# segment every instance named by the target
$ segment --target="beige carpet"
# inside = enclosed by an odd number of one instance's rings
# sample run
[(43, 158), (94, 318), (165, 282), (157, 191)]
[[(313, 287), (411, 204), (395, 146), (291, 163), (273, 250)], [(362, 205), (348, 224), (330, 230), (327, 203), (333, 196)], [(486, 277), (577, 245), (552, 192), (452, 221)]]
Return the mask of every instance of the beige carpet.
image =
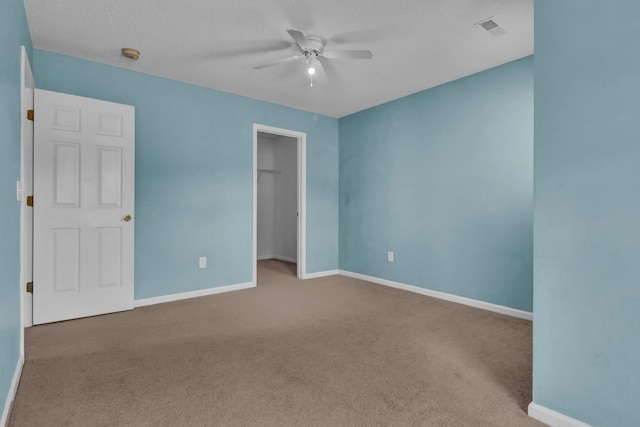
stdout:
[(10, 420), (9, 426), (455, 426), (542, 426), (526, 416), (526, 405), (531, 401), (531, 326), (529, 322), (339, 276), (303, 281), (295, 279), (295, 266), (270, 259), (259, 263), (257, 288), (141, 308), (132, 311), (29, 328), (26, 335), (26, 362)]

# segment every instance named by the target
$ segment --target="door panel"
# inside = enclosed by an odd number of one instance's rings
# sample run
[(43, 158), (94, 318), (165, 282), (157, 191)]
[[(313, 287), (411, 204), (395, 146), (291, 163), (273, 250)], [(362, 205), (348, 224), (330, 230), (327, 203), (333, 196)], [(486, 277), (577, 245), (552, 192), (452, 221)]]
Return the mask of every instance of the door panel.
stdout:
[(123, 204), (121, 199), (122, 193), (121, 189), (122, 183), (122, 150), (118, 147), (98, 147), (99, 171), (99, 180), (100, 198), (99, 202), (100, 206), (104, 208), (108, 207), (119, 208)]
[(131, 309), (133, 308), (133, 273), (134, 221), (124, 220), (127, 215), (134, 216), (134, 107), (42, 90), (35, 91), (34, 184), (34, 323), (38, 324)]
[(53, 170), (53, 206), (58, 207), (79, 208), (80, 188), (80, 145), (73, 143), (53, 142), (53, 155), (54, 159)]
[(98, 230), (98, 275), (99, 279), (98, 286), (105, 287), (122, 286), (121, 278), (122, 270), (122, 234), (120, 228), (102, 228)]
[(53, 282), (53, 290), (57, 293), (61, 292), (78, 291), (80, 279), (80, 229), (51, 229), (52, 255), (52, 269), (51, 274)]

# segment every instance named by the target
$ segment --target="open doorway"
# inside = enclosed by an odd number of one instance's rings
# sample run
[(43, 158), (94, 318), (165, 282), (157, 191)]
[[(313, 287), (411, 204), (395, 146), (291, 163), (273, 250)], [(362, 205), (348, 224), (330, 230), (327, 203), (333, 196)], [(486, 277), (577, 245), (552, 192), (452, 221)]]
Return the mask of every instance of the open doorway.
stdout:
[(294, 131), (255, 124), (253, 139), (253, 166), (254, 172), (253, 195), (253, 280), (257, 285), (257, 264), (259, 260), (273, 259), (289, 263), (292, 273), (300, 279), (304, 278), (306, 257), (305, 244), (305, 212), (306, 188), (305, 184), (306, 134)]

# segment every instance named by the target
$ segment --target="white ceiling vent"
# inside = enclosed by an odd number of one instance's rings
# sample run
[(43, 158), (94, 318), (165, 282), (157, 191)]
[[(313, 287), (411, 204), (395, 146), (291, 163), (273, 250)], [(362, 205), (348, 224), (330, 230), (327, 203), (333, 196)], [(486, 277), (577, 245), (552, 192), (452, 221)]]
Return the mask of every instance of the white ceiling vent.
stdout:
[(493, 17), (487, 19), (477, 23), (475, 25), (480, 27), (496, 37), (498, 37), (506, 33), (504, 29), (497, 24), (493, 19)]

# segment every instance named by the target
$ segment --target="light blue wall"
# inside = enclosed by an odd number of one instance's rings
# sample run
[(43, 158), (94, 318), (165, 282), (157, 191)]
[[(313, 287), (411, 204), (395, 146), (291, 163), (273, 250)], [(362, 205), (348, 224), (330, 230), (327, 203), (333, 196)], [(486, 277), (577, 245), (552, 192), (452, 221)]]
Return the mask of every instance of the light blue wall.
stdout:
[[(338, 265), (338, 120), (327, 117), (234, 95), (36, 49), (34, 53), (36, 86), (40, 88), (132, 105), (136, 107), (136, 250), (135, 295), (137, 299), (252, 281), (252, 130), (253, 122), (307, 133), (307, 273), (336, 269)], [(199, 256), (208, 256), (208, 269), (198, 269)]]
[(535, 109), (534, 320), (533, 394), (534, 402), (596, 426), (640, 426), (640, 416), (640, 268), (640, 2), (633, 0), (598, 1), (594, 0), (535, 0)]
[(19, 302), (20, 250), (20, 206), (16, 199), (16, 182), (20, 177), (20, 148), (21, 126), (20, 110), (21, 96), (20, 84), (21, 64), (21, 45), (25, 46), (30, 55), (32, 48), (22, 0), (3, 0), (0, 4), (0, 413), (1, 415), (20, 352), (20, 306)]
[[(532, 309), (533, 73), (533, 58), (529, 57), (340, 119), (340, 268), (355, 272), (528, 311)], [(395, 263), (386, 262), (388, 249), (395, 252)]]

